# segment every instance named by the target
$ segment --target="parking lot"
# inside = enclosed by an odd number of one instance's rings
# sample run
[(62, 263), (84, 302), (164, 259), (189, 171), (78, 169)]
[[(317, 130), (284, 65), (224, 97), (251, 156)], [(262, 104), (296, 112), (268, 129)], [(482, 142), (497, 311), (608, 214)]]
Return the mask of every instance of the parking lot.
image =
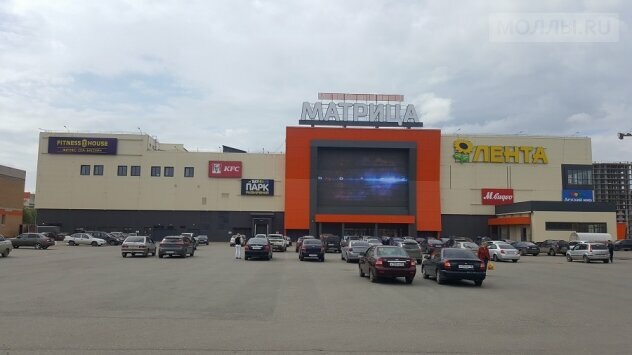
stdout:
[(632, 252), (618, 252), (614, 264), (567, 263), (563, 256), (525, 256), (517, 263), (497, 263), (480, 289), (469, 282), (439, 285), (418, 275), (411, 286), (401, 280), (373, 284), (358, 276), (357, 265), (340, 261), (340, 254), (327, 254), (326, 262), (299, 262), (295, 252), (275, 253), (272, 261), (234, 260), (233, 250), (225, 243), (199, 247), (194, 257), (184, 259), (148, 257), (121, 258), (119, 247), (68, 247), (59, 243), (48, 250), (15, 249), (8, 258), (0, 258), (0, 349), (3, 354), (44, 353), (48, 354), (181, 353), (412, 353), (496, 354), (517, 353), (629, 353), (631, 315), (627, 307), (632, 299)]

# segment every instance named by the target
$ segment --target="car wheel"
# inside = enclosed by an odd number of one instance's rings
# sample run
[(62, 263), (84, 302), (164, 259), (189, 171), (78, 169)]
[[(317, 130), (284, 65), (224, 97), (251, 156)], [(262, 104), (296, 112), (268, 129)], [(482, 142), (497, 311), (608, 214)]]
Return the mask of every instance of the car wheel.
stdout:
[(143, 257), (148, 257), (149, 256), (149, 252), (145, 252), (144, 254), (143, 252)]
[(609, 260), (607, 259), (602, 261), (606, 264), (609, 263)]
[(95, 247), (99, 245), (98, 244), (96, 241), (93, 241), (91, 244), (91, 246)]
[(494, 254), (492, 258), (493, 261), (498, 261), (498, 258), (496, 254)]
[(586, 255), (584, 255), (583, 258), (583, 262), (586, 263), (590, 263), (590, 261)]
[(426, 267), (422, 266), (421, 271), (422, 277), (425, 279), (429, 279), (429, 275), (426, 273), (425, 268)]
[(361, 267), (359, 266), (361, 265), (358, 266), (359, 272), (360, 277), (364, 278), (366, 276)]
[(41, 249), (42, 247), (43, 246), (39, 243), (36, 243), (34, 246), (35, 249)]
[(163, 258), (164, 255), (159, 253), (158, 256), (159, 258)]
[(521, 250), (520, 253), (521, 256), (525, 256), (526, 254), (525, 250)]
[(2, 251), (1, 255), (3, 256), (1, 257), (7, 257), (9, 254), (9, 249), (4, 249), (6, 250)]
[(569, 255), (567, 255), (566, 258), (568, 262), (572, 262), (573, 260), (571, 256)]
[(156, 252), (155, 251), (151, 253), (151, 255), (152, 257), (156, 255)]
[(479, 287), (482, 286), (483, 280), (476, 280), (475, 279), (474, 284)]
[(370, 268), (369, 271), (369, 279), (372, 283), (376, 283), (377, 281), (377, 275), (376, 277), (374, 273)]
[(555, 251), (552, 249), (550, 249), (548, 253), (549, 256), (555, 256)]
[(414, 279), (414, 277), (407, 277), (405, 278), (406, 284), (412, 284), (412, 283)]
[(518, 259), (513, 259), (512, 261), (513, 263), (517, 263), (518, 261)]
[(438, 284), (443, 284), (445, 282), (443, 278), (442, 278), (440, 273), (439, 270), (437, 270), (435, 275), (435, 279)]
[(73, 241), (69, 241), (68, 244), (70, 246), (74, 246), (75, 244), (75, 242)]
[(534, 253), (533, 256), (537, 256), (540, 254), (538, 253)]
[(121, 253), (121, 254), (124, 259), (127, 255), (127, 253)]
[(324, 262), (326, 260), (324, 259), (326, 258), (323, 257), (319, 258), (320, 263), (321, 262)]

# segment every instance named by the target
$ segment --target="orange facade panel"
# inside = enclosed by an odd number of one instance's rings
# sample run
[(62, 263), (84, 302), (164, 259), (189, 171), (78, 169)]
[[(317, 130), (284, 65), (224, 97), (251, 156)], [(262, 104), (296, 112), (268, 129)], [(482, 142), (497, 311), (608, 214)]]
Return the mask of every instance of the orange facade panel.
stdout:
[(415, 216), (409, 215), (348, 215), (326, 214), (316, 214), (315, 219), (316, 222), (327, 222), (350, 223), (389, 223), (410, 224), (415, 222)]
[(627, 233), (627, 224), (625, 223), (617, 223), (617, 238), (618, 240), (622, 239), (626, 239)]
[(417, 152), (416, 169), (416, 202), (416, 215), (413, 219), (417, 224), (417, 231), (441, 231), (440, 180), (440, 155), (441, 135), (440, 130), (382, 129), (348, 128), (294, 127), (287, 127), (286, 131), (285, 204), (285, 229), (309, 229), (310, 223), (310, 193), (311, 143), (318, 140), (372, 142), (405, 142), (414, 144)]
[(525, 217), (506, 217), (490, 218), (488, 221), (488, 225), (492, 226), (497, 225), (495, 226), (514, 225), (530, 225), (531, 223), (531, 218), (527, 216)]

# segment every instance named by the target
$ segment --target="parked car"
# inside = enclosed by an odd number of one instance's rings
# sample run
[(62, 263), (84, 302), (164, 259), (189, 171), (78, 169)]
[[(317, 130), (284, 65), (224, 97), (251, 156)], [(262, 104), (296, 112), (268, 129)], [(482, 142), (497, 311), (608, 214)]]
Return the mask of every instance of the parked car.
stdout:
[(325, 252), (330, 252), (332, 251), (336, 253), (341, 252), (341, 241), (339, 236), (333, 235), (327, 235), (322, 239), (324, 248), (325, 248)]
[(373, 239), (368, 239), (367, 242), (369, 245), (370, 246), (379, 245), (383, 245), (382, 241), (376, 238), (371, 238)]
[(122, 257), (126, 257), (128, 254), (134, 256), (139, 254), (146, 257), (150, 254), (155, 257), (156, 253), (157, 247), (154, 241), (150, 237), (146, 236), (132, 236), (126, 238), (121, 245), (121, 251)]
[(362, 278), (367, 274), (371, 282), (376, 282), (381, 278), (389, 278), (404, 277), (408, 284), (412, 283), (416, 274), (416, 260), (410, 257), (402, 247), (396, 246), (372, 246), (359, 259), (359, 274)]
[(315, 237), (313, 236), (302, 236), (304, 237), (299, 237), (296, 243), (295, 248), (295, 252), (297, 252), (298, 253), (302, 243), (304, 239), (315, 239)]
[(291, 246), (292, 246), (292, 239), (288, 236), (284, 236), (284, 238), (286, 241), (286, 243), (288, 247)]
[(398, 243), (398, 246), (402, 247), (407, 253), (410, 257), (415, 259), (418, 263), (421, 263), (422, 259), (422, 252), (417, 242), (411, 239), (406, 239), (402, 242)]
[(355, 240), (361, 240), (361, 237), (357, 236), (344, 235), (341, 241), (341, 248), (342, 248), (348, 245), (350, 241)]
[(614, 243), (614, 250), (621, 251), (628, 251), (632, 250), (632, 239), (626, 239), (622, 240), (619, 240)]
[(530, 242), (517, 242), (513, 244), (512, 245), (519, 251), (520, 255), (529, 255), (538, 256), (540, 252), (540, 248), (534, 243)]
[(511, 245), (507, 243), (492, 243), (487, 246), (490, 256), (493, 261), (506, 261), (510, 260), (515, 263), (520, 259), (520, 254), (516, 248)]
[(458, 248), (470, 250), (476, 254), (478, 251), (479, 247), (476, 243), (465, 241), (457, 241), (455, 247)]
[(181, 235), (187, 237), (192, 242), (194, 250), (196, 250), (199, 244), (193, 233), (187, 232), (183, 232), (185, 233), (181, 233)]
[(200, 244), (209, 245), (209, 240), (207, 235), (197, 235), (199, 236), (195, 237), (199, 245)]
[(303, 240), (301, 247), (299, 251), (299, 260), (303, 261), (306, 258), (316, 258), (323, 263), (325, 260), (325, 248), (322, 241), (318, 239), (308, 239)]
[(486, 268), (484, 263), (474, 254), (469, 250), (462, 248), (443, 248), (434, 253), (429, 257), (423, 260), (421, 270), (422, 275), (425, 280), (432, 277), (440, 284), (450, 280), (473, 280), (476, 286), (481, 286), (486, 276)]
[(24, 233), (19, 235), (15, 238), (10, 239), (12, 244), (13, 248), (17, 248), (25, 246), (29, 246), (38, 249), (46, 249), (51, 246), (55, 244), (55, 241), (42, 233)]
[(275, 251), (280, 251), (285, 252), (287, 249), (286, 242), (282, 235), (278, 234), (269, 234), (267, 237), (271, 246), (274, 252)]
[(420, 245), (423, 254), (431, 254), (436, 250), (440, 249), (443, 247), (443, 243), (441, 240), (437, 239), (428, 239)]
[(13, 249), (13, 245), (11, 241), (5, 238), (4, 236), (0, 235), (0, 255), (2, 255), (2, 257), (7, 257)]
[(391, 237), (389, 241), (389, 245), (394, 246), (396, 246), (405, 239), (397, 237)]
[(361, 240), (351, 240), (349, 245), (346, 246), (341, 249), (341, 260), (345, 260), (348, 263), (359, 260), (362, 255), (368, 250), (370, 246), (368, 242)]
[(270, 243), (267, 238), (255, 237), (248, 240), (245, 245), (244, 255), (244, 259), (248, 260), (252, 258), (262, 258), (267, 260), (271, 260), (273, 256), (273, 252)]
[(579, 243), (571, 249), (566, 252), (566, 257), (567, 261), (571, 262), (577, 260), (581, 260), (585, 263), (589, 263), (592, 261), (602, 261), (605, 263), (609, 263), (609, 253), (608, 249), (606, 245), (602, 243)]
[(86, 245), (90, 245), (94, 247), (98, 246), (102, 246), (106, 244), (105, 240), (100, 238), (96, 238), (88, 233), (75, 233), (66, 238), (67, 243), (71, 246)]
[(194, 256), (195, 249), (193, 240), (187, 236), (179, 235), (181, 236), (167, 236), (163, 238), (159, 245), (158, 254), (159, 258), (163, 258), (165, 255), (170, 256), (180, 256), (184, 258), (188, 255), (192, 257)]
[(554, 256), (560, 254), (565, 255), (567, 250), (569, 249), (569, 245), (567, 241), (561, 240), (557, 240), (549, 239), (542, 242), (538, 243), (539, 248), (541, 253), (545, 253), (550, 256)]
[(100, 231), (85, 231), (84, 233), (90, 234), (93, 237), (105, 240), (108, 245), (119, 245), (123, 242), (118, 239), (118, 238), (113, 236), (106, 232)]

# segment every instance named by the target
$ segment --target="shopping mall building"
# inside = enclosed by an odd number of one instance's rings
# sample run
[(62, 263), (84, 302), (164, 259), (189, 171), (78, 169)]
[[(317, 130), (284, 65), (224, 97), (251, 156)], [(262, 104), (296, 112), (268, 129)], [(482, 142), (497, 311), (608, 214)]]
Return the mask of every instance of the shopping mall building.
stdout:
[[(541, 137), (518, 135), (442, 135), (440, 130), (420, 128), (421, 124), (381, 124), (375, 121), (322, 119), (315, 106), (304, 106), (304, 114), (299, 125), (285, 129), (286, 154), (190, 152), (181, 144), (166, 144), (146, 134), (117, 134), (40, 132), (36, 203), (39, 224), (58, 225), (67, 232), (82, 228), (112, 231), (137, 231), (158, 237), (188, 231), (209, 235), (212, 240), (224, 241), (230, 231), (246, 234), (281, 232), (294, 237), (327, 233), (342, 235), (486, 236), (519, 240), (567, 239), (571, 231), (608, 232), (614, 236), (626, 234), (616, 222), (615, 205), (593, 201), (591, 140), (586, 137)], [(349, 106), (356, 114), (363, 109)]]

